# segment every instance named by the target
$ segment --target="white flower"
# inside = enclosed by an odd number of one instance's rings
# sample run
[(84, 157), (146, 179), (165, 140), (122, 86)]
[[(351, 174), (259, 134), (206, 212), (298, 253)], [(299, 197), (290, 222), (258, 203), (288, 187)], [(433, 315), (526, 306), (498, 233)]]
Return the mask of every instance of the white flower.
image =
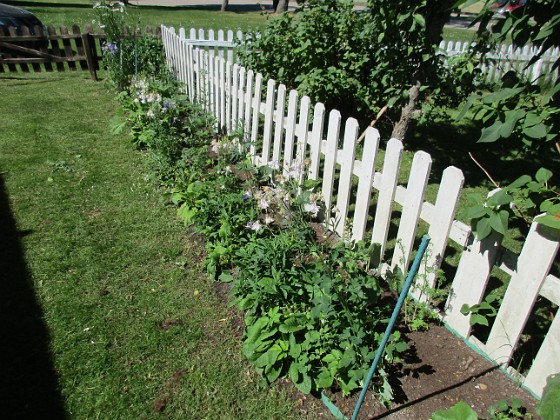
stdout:
[(308, 203), (304, 205), (304, 210), (312, 214), (313, 217), (317, 217), (318, 213), (319, 213), (320, 209), (316, 202), (312, 202), (314, 203)]
[(247, 223), (246, 228), (254, 231), (258, 231), (263, 228), (259, 221), (256, 221), (254, 222), (251, 221)]
[(153, 111), (154, 110), (149, 109), (151, 110), (148, 110), (146, 115), (151, 118), (155, 117), (155, 115)]
[(267, 202), (265, 198), (261, 198), (258, 205), (260, 209), (265, 210), (269, 208), (270, 206), (268, 202)]
[(278, 161), (269, 161), (267, 164), (270, 168), (274, 170), (278, 170), (279, 169), (279, 165)]

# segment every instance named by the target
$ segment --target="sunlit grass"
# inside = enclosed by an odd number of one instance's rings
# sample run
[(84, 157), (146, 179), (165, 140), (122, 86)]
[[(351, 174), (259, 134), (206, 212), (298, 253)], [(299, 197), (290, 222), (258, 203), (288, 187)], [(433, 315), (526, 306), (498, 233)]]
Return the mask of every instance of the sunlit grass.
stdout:
[(216, 296), (212, 284), (198, 266), (199, 254), (176, 219), (174, 209), (163, 205), (160, 192), (146, 174), (142, 155), (134, 150), (126, 137), (109, 135), (109, 122), (118, 107), (106, 85), (89, 81), (86, 73), (0, 77), (3, 99), (0, 103), (0, 169), (19, 231), (27, 233), (22, 242), (31, 280), (51, 336), (50, 346), (65, 407), (71, 418), (149, 418), (162, 411), (170, 418), (291, 418), (291, 402), (274, 389), (262, 388), (241, 355), (237, 330), (225, 305)]

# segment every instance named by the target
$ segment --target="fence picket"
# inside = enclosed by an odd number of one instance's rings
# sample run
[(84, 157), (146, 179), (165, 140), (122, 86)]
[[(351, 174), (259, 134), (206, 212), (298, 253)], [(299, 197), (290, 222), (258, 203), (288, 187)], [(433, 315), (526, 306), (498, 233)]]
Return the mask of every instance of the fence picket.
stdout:
[(239, 65), (234, 64), (232, 70), (232, 75), (231, 98), (231, 115), (230, 132), (237, 130), (238, 126), (238, 105), (239, 85), (240, 83), (239, 78), (240, 74), (239, 69)]
[(554, 319), (546, 336), (539, 350), (531, 368), (523, 384), (538, 395), (542, 395), (543, 389), (546, 384), (546, 378), (550, 375), (555, 374), (560, 372), (560, 340), (557, 338), (560, 337), (560, 316), (557, 315)]
[(343, 148), (340, 155), (340, 172), (338, 186), (338, 191), (336, 204), (339, 219), (335, 226), (336, 231), (341, 238), (345, 238), (346, 221), (350, 202), (350, 198), (352, 187), (353, 170), (356, 151), (356, 143), (359, 133), (358, 121), (350, 117), (346, 122), (344, 133), (344, 137)]
[(254, 95), (252, 99), (252, 118), (251, 125), (250, 148), (250, 154), (254, 165), (258, 164), (256, 157), (257, 157), (256, 150), (256, 145), (258, 136), (259, 122), (260, 111), (262, 90), (262, 73), (257, 73), (255, 80), (255, 86)]
[(226, 102), (225, 114), (225, 120), (227, 132), (228, 134), (232, 132), (232, 121), (233, 97), (234, 88), (233, 85), (233, 65), (229, 60), (226, 64), (225, 87), (227, 91), (225, 98)]
[(323, 103), (317, 103), (314, 108), (313, 117), (313, 122), (310, 140), (310, 162), (308, 178), (313, 180), (317, 180), (319, 176), (320, 163), (321, 159), (321, 149), (324, 129), (325, 107)]
[(547, 275), (559, 249), (560, 241), (560, 231), (533, 223), (518, 260), (516, 270), (512, 276), (486, 344), (486, 351), (498, 364), (507, 363), (512, 355), (540, 289)]
[(227, 111), (226, 113), (227, 99), (227, 95), (229, 95), (229, 92), (226, 87), (227, 86), (226, 77), (226, 63), (224, 59), (220, 57), (219, 64), (219, 88), (221, 93), (220, 98), (219, 127), (220, 131), (226, 130), (226, 119)]
[(327, 137), (325, 148), (324, 147), (325, 153), (323, 175), (322, 191), (324, 199), (325, 209), (325, 220), (328, 228), (332, 230), (333, 225), (331, 216), (334, 211), (332, 207), (333, 201), (333, 192), (338, 146), (338, 142), (340, 130), (341, 120), (340, 112), (336, 110), (332, 110), (329, 114)]
[(239, 130), (244, 131), (243, 123), (245, 103), (245, 97), (247, 70), (243, 67), (239, 67), (239, 73), (238, 90), (239, 88), (237, 99), (238, 104), (237, 111), (236, 120), (236, 124), (234, 127), (235, 131)]
[[(302, 184), (305, 178), (305, 168), (307, 152), (307, 140), (309, 127), (310, 105), (311, 101), (308, 96), (303, 96), (300, 101), (300, 106), (299, 117), (295, 133), (297, 141), (296, 148), (296, 166), (298, 168), (298, 185)], [(298, 187), (298, 193), (301, 193), (301, 187)]]
[(294, 90), (289, 91), (288, 107), (288, 111), (286, 119), (285, 128), (284, 150), (283, 169), (283, 177), (290, 177), (293, 168), (294, 146), (296, 123), (296, 119), (298, 100), (298, 93)]
[(366, 132), (362, 154), (362, 158), (360, 162), (356, 162), (360, 167), (358, 188), (357, 190), (352, 233), (352, 240), (356, 241), (364, 239), (371, 200), (372, 186), (375, 173), (375, 164), (379, 145), (380, 137), (379, 133), (376, 129), (369, 127)]
[(286, 92), (286, 85), (280, 84), (277, 90), (276, 100), (275, 123), (274, 139), (273, 144), (272, 162), (280, 168), (281, 164), (280, 158), (281, 158), (282, 141), (283, 137), (284, 113), (285, 106)]
[(252, 110), (253, 96), (253, 90), (254, 80), (255, 76), (253, 70), (249, 70), (247, 73), (245, 94), (244, 101), (244, 113), (243, 124), (244, 142), (250, 142), (251, 128), (252, 130), (251, 123)]
[(482, 300), (490, 275), (492, 269), (497, 259), (499, 254), (502, 235), (494, 233), (481, 242), (472, 235), (459, 263), (457, 270), (445, 308), (445, 312), (444, 321), (452, 328), (460, 334), (466, 337), (470, 335), (471, 331), (470, 316), (463, 315), (460, 308), (465, 304), (469, 306), (479, 304)]
[(431, 239), (427, 252), (427, 262), (420, 267), (414, 289), (411, 294), (420, 301), (426, 302), (430, 299), (425, 292), (425, 287), (434, 289), (437, 277), (436, 272), (440, 267), (448, 240), (464, 179), (462, 171), (452, 166), (444, 170), (439, 190), (436, 199), (429, 227), (428, 234)]
[(273, 119), (274, 112), (275, 92), (276, 91), (275, 87), (276, 83), (273, 79), (269, 79), (267, 83), (267, 89), (265, 107), (264, 109), (265, 115), (263, 131), (263, 140), (262, 151), (260, 161), (260, 165), (266, 165), (270, 160), (270, 152), (272, 135)]
[(396, 243), (393, 254), (391, 265), (391, 269), (399, 268), (403, 274), (407, 273), (408, 268), (410, 261), (425, 193), (431, 168), (432, 160), (430, 155), (421, 151), (415, 154), (414, 156), (405, 196), (398, 230)]
[(393, 138), (388, 142), (382, 171), (378, 197), (371, 242), (380, 245), (380, 255), (383, 257), (390, 224), (393, 205), (400, 167), (403, 148), (402, 142)]

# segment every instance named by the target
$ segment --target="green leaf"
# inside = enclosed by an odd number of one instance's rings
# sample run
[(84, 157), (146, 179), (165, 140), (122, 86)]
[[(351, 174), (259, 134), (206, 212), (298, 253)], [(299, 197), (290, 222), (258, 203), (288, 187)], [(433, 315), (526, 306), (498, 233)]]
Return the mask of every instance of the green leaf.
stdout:
[(545, 420), (552, 420), (560, 418), (560, 374), (556, 374), (548, 376), (546, 385), (544, 389), (541, 401), (537, 409), (537, 414), (541, 416)]
[(219, 281), (224, 283), (228, 283), (233, 281), (234, 280), (234, 276), (231, 274), (226, 272), (222, 272), (219, 277)]
[(513, 199), (506, 189), (502, 189), (498, 190), (489, 197), (487, 202), (489, 206), (496, 207), (494, 206), (498, 206), (509, 205), (512, 201)]
[(512, 111), (507, 111), (505, 114), (505, 120), (500, 128), (499, 133), (501, 137), (506, 138), (510, 137), (519, 119), (523, 117), (525, 113), (521, 110), (514, 110)]
[(494, 213), (490, 216), (489, 221), (491, 228), (495, 231), (505, 235), (508, 228), (508, 224), (509, 214), (506, 210), (502, 210), (498, 213)]
[(291, 363), (289, 370), (289, 375), (291, 379), (294, 384), (299, 382), (299, 377), (300, 373), (299, 366), (297, 363)]
[(552, 177), (553, 173), (549, 170), (545, 168), (540, 168), (537, 172), (535, 176), (536, 180), (542, 183), (546, 183)]
[(539, 216), (534, 219), (534, 221), (546, 226), (556, 229), (560, 229), (560, 212), (559, 214), (549, 215), (551, 214), (543, 215)]
[(500, 121), (495, 121), (490, 127), (486, 127), (482, 129), (480, 139), (477, 141), (480, 143), (488, 143), (497, 141), (500, 137), (500, 131), (502, 124)]
[(541, 123), (534, 126), (527, 128), (524, 129), (523, 132), (525, 135), (531, 138), (538, 139), (545, 137), (546, 137), (547, 133), (547, 127), (542, 123)]
[(485, 326), (487, 326), (489, 325), (488, 321), (486, 317), (480, 314), (477, 314), (473, 313), (472, 315), (471, 313), (470, 324), (472, 326), (473, 326), (477, 324)]
[(276, 366), (271, 366), (267, 369), (265, 369), (265, 375), (268, 382), (271, 383), (275, 381), (280, 375), (282, 371), (282, 364), (280, 363)]
[(316, 379), (316, 384), (317, 388), (321, 389), (322, 388), (330, 388), (334, 380), (334, 377), (326, 370), (322, 370)]
[(305, 374), (303, 374), (303, 378), (301, 382), (294, 383), (294, 384), (301, 392), (305, 394), (309, 394), (311, 392), (312, 386), (312, 381), (309, 375)]
[(419, 14), (414, 14), (413, 17), (416, 23), (422, 27), (423, 29), (426, 25), (426, 24), (425, 20), (423, 16)]
[(466, 208), (462, 213), (462, 217), (466, 218), (467, 219), (477, 219), (483, 217), (487, 214), (489, 209), (484, 206), (480, 205), (478, 206), (474, 206)]
[(478, 417), (476, 413), (467, 403), (461, 401), (453, 406), (445, 410), (438, 410), (432, 414), (432, 420), (478, 420)]
[(520, 188), (520, 187), (524, 186), (532, 180), (532, 178), (528, 175), (522, 175), (510, 184), (507, 188), (508, 190)]
[(489, 219), (485, 218), (479, 220), (476, 224), (475, 229), (476, 235), (479, 240), (481, 240), (489, 236), (492, 231), (492, 229), (489, 222)]

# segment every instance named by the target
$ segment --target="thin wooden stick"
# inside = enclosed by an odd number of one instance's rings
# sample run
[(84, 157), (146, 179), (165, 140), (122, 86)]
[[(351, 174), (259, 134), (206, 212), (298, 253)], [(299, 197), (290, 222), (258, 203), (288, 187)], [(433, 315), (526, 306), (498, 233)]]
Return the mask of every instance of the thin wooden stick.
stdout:
[(474, 157), (470, 151), (469, 154), (470, 157), (475, 163), (486, 175), (493, 184), (498, 188), (500, 188), (499, 184), (495, 182), (495, 181), (488, 172)]
[[(377, 114), (374, 120), (370, 123), (368, 127), (373, 127), (383, 114), (385, 113), (388, 108), (388, 107), (386, 104), (384, 107), (380, 109), (380, 110)], [(364, 138), (367, 131), (367, 128), (360, 136), (357, 141), (357, 144), (359, 144), (363, 139)]]

